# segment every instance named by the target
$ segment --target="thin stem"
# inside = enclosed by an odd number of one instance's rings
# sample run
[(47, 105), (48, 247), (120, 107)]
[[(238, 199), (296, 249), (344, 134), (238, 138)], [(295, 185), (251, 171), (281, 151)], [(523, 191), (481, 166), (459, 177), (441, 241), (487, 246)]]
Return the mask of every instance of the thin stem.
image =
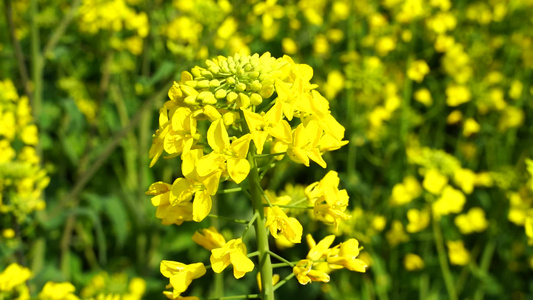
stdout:
[(248, 253), (247, 256), (249, 258), (254, 257), (259, 255), (259, 251), (253, 251), (255, 252)]
[(38, 16), (38, 5), (37, 0), (30, 0), (31, 24), (31, 45), (32, 67), (32, 76), (34, 89), (33, 92), (33, 116), (36, 123), (39, 119), (42, 102), (42, 70), (43, 72), (42, 63), (42, 57), (40, 47), (40, 41), (39, 26), (37, 22)]
[[(284, 263), (273, 263), (272, 266), (273, 269), (283, 267), (291, 267), (293, 266), (286, 264), (288, 263), (282, 262)], [(289, 262), (294, 265), (298, 263), (298, 261), (293, 261), (295, 262)]]
[[(299, 209), (314, 209), (314, 207), (312, 206), (303, 206), (287, 205), (280, 205), (276, 204), (273, 206), (277, 206), (282, 208)], [(270, 205), (266, 204), (263, 204), (263, 206), (267, 207)]]
[[(490, 266), (496, 245), (495, 241), (491, 240), (490, 240), (485, 248), (481, 258), (480, 269), (481, 271), (486, 273), (488, 270)], [(484, 286), (480, 286), (476, 291), (474, 295), (474, 300), (484, 299), (485, 288)]]
[(266, 158), (278, 156), (287, 154), (285, 153), (287, 152), (281, 152), (279, 153), (262, 154), (256, 154), (255, 157), (258, 158)]
[(241, 238), (244, 238), (247, 232), (251, 226), (255, 221), (257, 219), (258, 215), (259, 214), (255, 213), (252, 218), (248, 223), (245, 228), (241, 236)]
[(62, 37), (68, 26), (74, 17), (81, 3), (81, 0), (75, 0), (72, 5), (69, 11), (64, 16), (61, 22), (58, 26), (54, 31), (52, 35), (46, 44), (42, 54), (43, 62), (44, 67), (44, 61), (49, 53), (52, 52), (60, 38)]
[(296, 266), (291, 262), (282, 257), (271, 251), (269, 251), (270, 255), (275, 258), (292, 267)]
[(235, 187), (237, 188), (233, 188), (221, 190), (217, 191), (217, 194), (225, 194), (238, 192), (243, 190), (242, 189), (241, 187)]
[(249, 182), (251, 199), (254, 212), (257, 216), (257, 219), (254, 224), (256, 233), (257, 243), (257, 247), (260, 254), (259, 257), (259, 266), (262, 290), (261, 291), (261, 299), (266, 300), (274, 300), (274, 293), (272, 279), (272, 265), (269, 252), (268, 233), (265, 227), (265, 223), (266, 219), (264, 213), (264, 209), (262, 204), (261, 189), (259, 185), (259, 176), (256, 162), (254, 154), (256, 150), (253, 144), (250, 147), (248, 158), (250, 165)]
[(263, 196), (266, 201), (268, 206), (272, 208), (273, 207), (272, 203), (269, 198), (266, 194), (264, 190), (260, 187), (259, 183), (257, 183), (257, 186), (260, 191), (262, 196)]
[(447, 291), (448, 291), (449, 299), (453, 300), (457, 300), (457, 297), (453, 280), (451, 272), (447, 261), (447, 257), (445, 252), (443, 239), (441, 229), (439, 224), (439, 220), (436, 220), (435, 216), (433, 216), (433, 230), (435, 238), (436, 247), (437, 247), (439, 261), (444, 279)]
[(258, 294), (251, 294), (247, 295), (243, 295), (229, 296), (210, 298), (207, 299), (209, 300), (218, 300), (235, 299), (256, 299), (260, 298), (260, 295)]
[(26, 95), (29, 99), (33, 107), (33, 96), (29, 87), (28, 70), (24, 59), (24, 55), (19, 41), (16, 36), (15, 32), (15, 28), (13, 20), (13, 13), (12, 9), (11, 0), (4, 0), (4, 4), (5, 14), (10, 35), (11, 41), (12, 42), (16, 60), (22, 83)]
[(219, 219), (230, 221), (241, 224), (248, 224), (249, 222), (248, 220), (232, 219), (234, 218), (227, 217), (211, 214), (209, 214), (208, 217)]
[(274, 287), (274, 291), (275, 291), (282, 286), (296, 275), (293, 273), (292, 273), (287, 276), (281, 281), (277, 283)]

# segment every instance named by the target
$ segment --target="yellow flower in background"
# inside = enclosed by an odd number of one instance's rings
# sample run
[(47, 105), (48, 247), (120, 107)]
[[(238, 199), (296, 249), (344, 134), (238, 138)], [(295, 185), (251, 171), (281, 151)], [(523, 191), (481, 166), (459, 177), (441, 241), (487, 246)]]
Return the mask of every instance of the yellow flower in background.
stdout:
[(463, 117), (463, 116), (462, 112), (458, 110), (453, 110), (448, 116), (446, 122), (451, 125), (451, 124), (455, 124), (461, 121)]
[(433, 100), (430, 91), (426, 88), (422, 88), (415, 91), (414, 95), (414, 99), (427, 107), (431, 106), (433, 104)]
[(411, 65), (407, 71), (407, 74), (408, 78), (417, 82), (422, 82), (426, 74), (427, 75), (430, 71), (429, 67), (427, 64), (424, 60), (415, 60)]
[(409, 209), (407, 213), (407, 217), (409, 221), (408, 225), (406, 226), (407, 232), (412, 233), (420, 232), (421, 231), (425, 229), (429, 225), (430, 217), (429, 212), (425, 210)]
[(446, 243), (448, 248), (448, 252), (450, 263), (454, 265), (458, 265), (463, 266), (467, 264), (470, 260), (470, 254), (468, 250), (464, 248), (464, 246), (463, 241), (459, 240), (457, 241), (447, 241)]
[(211, 252), (212, 254), (210, 258), (211, 263), (213, 271), (217, 273), (221, 273), (224, 269), (230, 265), (233, 265), (233, 274), (236, 279), (242, 278), (246, 273), (250, 272), (254, 269), (254, 265), (252, 261), (247, 257), (247, 252), (246, 247), (241, 238), (228, 241), (226, 244), (219, 248), (212, 249)]
[(525, 115), (523, 110), (519, 108), (512, 106), (506, 106), (502, 112), (498, 123), (498, 127), (499, 131), (503, 132), (507, 130), (512, 128), (516, 128), (520, 127), (523, 123), (525, 119)]
[(482, 208), (478, 207), (473, 207), (465, 214), (461, 214), (456, 217), (454, 221), (456, 225), (459, 229), (462, 234), (470, 234), (474, 232), (483, 232), (488, 226), (488, 222), (485, 216), (485, 212)]
[(450, 85), (446, 88), (446, 95), (447, 97), (446, 102), (448, 106), (455, 107), (467, 102), (471, 101), (471, 93), (467, 86), (459, 85), (452, 85), (454, 84)]
[(404, 268), (408, 271), (415, 271), (423, 269), (425, 266), (425, 264), (421, 257), (416, 254), (412, 253), (407, 253), (409, 254), (406, 254), (403, 261), (404, 265)]
[(188, 265), (178, 262), (166, 260), (163, 260), (160, 265), (160, 271), (162, 275), (170, 279), (170, 285), (173, 289), (172, 295), (175, 299), (182, 294), (187, 289), (194, 279), (200, 278), (202, 276), (207, 272), (203, 263), (196, 263)]
[(474, 188), (476, 179), (476, 175), (472, 170), (461, 168), (459, 168), (454, 171), (454, 182), (462, 189), (464, 193), (469, 194), (471, 194)]
[(391, 204), (396, 205), (402, 205), (410, 203), (414, 199), (418, 198), (422, 194), (422, 189), (419, 183), (414, 176), (406, 176), (403, 180), (403, 182), (395, 185), (392, 190), (391, 200)]
[(463, 207), (466, 202), (466, 198), (464, 194), (459, 190), (455, 189), (449, 185), (444, 188), (441, 196), (432, 204), (433, 212), (438, 216), (443, 215), (447, 215), (451, 213), (460, 213)]
[(525, 232), (528, 239), (528, 245), (533, 245), (533, 215), (532, 217), (531, 215), (527, 217), (525, 221)]
[(293, 39), (286, 37), (282, 39), (282, 48), (284, 53), (291, 55), (297, 53), (298, 49), (298, 45), (297, 44)]
[(192, 238), (194, 242), (206, 249), (210, 251), (213, 249), (223, 247), (226, 242), (224, 237), (217, 231), (213, 226), (206, 229), (201, 229), (195, 232)]
[(443, 189), (447, 184), (448, 182), (448, 178), (444, 175), (441, 174), (438, 170), (434, 169), (429, 169), (424, 175), (424, 180), (422, 184), (425, 189), (435, 195), (440, 195)]
[(465, 121), (463, 129), (463, 136), (468, 137), (469, 137), (479, 132), (481, 128), (479, 123), (477, 122), (472, 118), (469, 118), (465, 120)]
[(394, 220), (391, 225), (391, 226), (390, 230), (386, 233), (386, 238), (389, 244), (393, 247), (401, 243), (403, 243), (409, 241), (409, 236), (405, 233), (403, 224), (398, 220)]
[(272, 236), (277, 239), (279, 235), (283, 235), (286, 239), (292, 243), (300, 243), (302, 235), (303, 228), (299, 221), (295, 218), (291, 217), (289, 218), (282, 209), (278, 206), (274, 206), (271, 208), (269, 207), (265, 208), (266, 220), (265, 226), (268, 227)]
[(17, 286), (24, 284), (32, 275), (30, 269), (26, 268), (15, 263), (11, 263), (7, 268), (0, 273), (0, 291), (8, 292), (12, 290)]
[(76, 288), (69, 282), (57, 283), (51, 282), (47, 282), (39, 294), (38, 299), (41, 300), (77, 300), (79, 299), (74, 293)]

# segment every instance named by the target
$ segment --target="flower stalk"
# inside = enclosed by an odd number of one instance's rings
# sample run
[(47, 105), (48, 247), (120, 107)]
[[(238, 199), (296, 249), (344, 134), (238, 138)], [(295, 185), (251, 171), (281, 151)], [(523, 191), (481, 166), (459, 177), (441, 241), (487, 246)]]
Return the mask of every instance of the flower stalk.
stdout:
[(257, 217), (254, 223), (256, 234), (257, 243), (260, 277), (262, 289), (261, 292), (261, 298), (264, 300), (274, 300), (274, 294), (272, 278), (273, 273), (268, 240), (268, 233), (265, 227), (266, 218), (264, 212), (261, 193), (259, 185), (259, 176), (255, 159), (255, 146), (251, 144), (248, 159), (250, 166), (249, 181), (251, 200), (254, 213)]

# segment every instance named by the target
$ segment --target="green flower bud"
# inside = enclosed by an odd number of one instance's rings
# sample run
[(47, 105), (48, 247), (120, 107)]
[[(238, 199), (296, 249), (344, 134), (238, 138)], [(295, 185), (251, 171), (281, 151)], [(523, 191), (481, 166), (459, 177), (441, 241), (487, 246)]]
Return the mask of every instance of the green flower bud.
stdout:
[(236, 88), (236, 90), (241, 92), (246, 90), (246, 84), (242, 83), (238, 83), (235, 88)]
[(243, 93), (239, 93), (239, 107), (245, 108), (249, 107), (251, 102), (249, 97), (245, 94)]
[(209, 86), (212, 87), (216, 87), (220, 86), (220, 81), (216, 79), (213, 79), (215, 80), (211, 80), (209, 83)]
[(215, 97), (211, 92), (210, 94), (205, 97), (202, 101), (204, 104), (209, 104), (213, 105), (217, 103), (217, 101)]
[(223, 89), (220, 89), (215, 92), (215, 96), (217, 99), (221, 99), (226, 97), (227, 93), (227, 91)]
[(206, 70), (205, 70), (201, 72), (201, 75), (206, 78), (208, 79), (212, 79), (213, 78), (213, 74), (210, 72)]
[(229, 92), (231, 93), (228, 93), (227, 98), (226, 96), (227, 102), (231, 104), (231, 103), (235, 102), (235, 101), (238, 97), (237, 93), (233, 92)]
[(268, 98), (273, 95), (274, 90), (274, 86), (270, 85), (266, 85), (268, 86), (263, 86), (260, 92), (260, 95), (264, 98)]
[(194, 77), (201, 77), (201, 69), (199, 67), (195, 67), (191, 69), (191, 73), (192, 73)]
[(215, 97), (214, 96), (210, 91), (203, 91), (198, 95), (198, 98), (199, 100), (203, 100), (207, 97), (211, 96)]
[(262, 103), (262, 97), (257, 93), (253, 93), (252, 95), (251, 93), (250, 100), (251, 104), (256, 106)]
[(228, 77), (226, 80), (228, 84), (233, 85), (236, 83), (235, 78), (233, 77)]
[(192, 96), (188, 96), (184, 99), (184, 103), (188, 104), (189, 105), (194, 105), (198, 104), (196, 102), (197, 95), (190, 95)]
[(250, 88), (254, 91), (260, 91), (262, 87), (262, 84), (257, 80), (255, 80), (255, 82), (254, 80), (250, 86)]
[(211, 85), (210, 84), (209, 80), (200, 80), (202, 81), (198, 81), (197, 86), (197, 87), (202, 88), (207, 88)]
[(197, 81), (193, 80), (189, 80), (191, 81), (186, 81), (185, 83), (186, 85), (191, 87), (194, 88), (197, 86)]
[(256, 71), (251, 71), (253, 72), (249, 72), (248, 75), (249, 77), (253, 79), (257, 79), (259, 77), (260, 73)]

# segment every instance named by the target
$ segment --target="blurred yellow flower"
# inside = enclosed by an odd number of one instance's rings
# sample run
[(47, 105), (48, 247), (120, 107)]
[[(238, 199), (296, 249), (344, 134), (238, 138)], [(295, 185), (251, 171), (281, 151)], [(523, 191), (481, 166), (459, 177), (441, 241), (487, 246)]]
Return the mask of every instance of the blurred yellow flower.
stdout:
[(464, 248), (464, 246), (463, 241), (459, 240), (457, 241), (447, 241), (448, 252), (450, 263), (454, 265), (458, 265), (463, 266), (467, 264), (470, 260), (470, 254), (468, 250)]
[(456, 217), (454, 222), (459, 229), (462, 234), (470, 234), (474, 232), (483, 232), (488, 226), (488, 222), (485, 217), (485, 212), (482, 208), (478, 207), (473, 207), (465, 214), (461, 214)]
[(414, 99), (419, 102), (428, 107), (432, 105), (433, 104), (433, 100), (430, 91), (426, 88), (422, 88), (415, 91), (414, 95)]
[(424, 180), (422, 184), (424, 188), (425, 189), (435, 195), (440, 195), (443, 189), (447, 184), (448, 182), (448, 178), (444, 175), (441, 174), (438, 170), (434, 169), (431, 169), (426, 171), (424, 175)]
[(455, 189), (448, 185), (444, 189), (440, 198), (439, 198), (434, 202), (432, 207), (434, 212), (437, 216), (450, 214), (451, 213), (457, 213), (461, 212), (463, 207), (466, 202), (466, 198), (464, 194), (459, 190)]
[(457, 85), (451, 84), (453, 85), (449, 85), (446, 89), (446, 95), (447, 97), (446, 102), (448, 106), (455, 107), (467, 102), (471, 101), (471, 95), (470, 90), (465, 86), (461, 85)]
[(423, 269), (425, 265), (424, 262), (421, 257), (416, 254), (410, 253), (409, 253), (405, 255), (404, 260), (404, 268), (409, 271), (415, 271)]
[(409, 209), (407, 213), (407, 217), (409, 222), (407, 226), (406, 225), (407, 232), (412, 233), (420, 232), (421, 231), (425, 229), (429, 224), (430, 219), (430, 215), (428, 211), (426, 210)]
[(41, 300), (77, 300), (79, 299), (74, 293), (76, 288), (69, 282), (57, 283), (51, 282), (47, 282), (39, 294), (38, 299)]
[(423, 60), (415, 60), (411, 65), (407, 71), (407, 75), (409, 79), (413, 80), (420, 83), (424, 78), (430, 71), (429, 67), (425, 61)]

